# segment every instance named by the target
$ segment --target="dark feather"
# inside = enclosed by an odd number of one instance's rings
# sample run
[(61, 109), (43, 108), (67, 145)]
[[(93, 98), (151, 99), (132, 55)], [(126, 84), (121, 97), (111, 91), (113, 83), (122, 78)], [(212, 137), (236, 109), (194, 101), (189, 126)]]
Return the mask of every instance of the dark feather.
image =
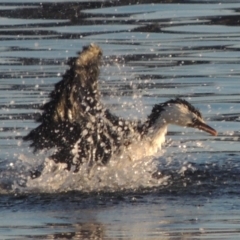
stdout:
[(66, 163), (69, 170), (73, 164), (77, 172), (82, 163), (86, 161), (90, 164), (97, 162), (106, 164), (114, 153), (119, 150), (119, 147), (123, 144), (123, 140), (131, 132), (130, 128), (135, 127), (134, 123), (130, 123), (112, 114), (104, 108), (99, 98), (100, 94), (98, 88), (99, 69), (102, 53), (101, 49), (95, 45), (84, 47), (78, 58), (73, 58), (69, 63), (70, 67), (63, 76), (62, 80), (56, 84), (54, 89), (50, 94), (50, 101), (42, 106), (43, 113), (37, 121), (41, 123), (37, 128), (33, 129), (28, 135), (22, 139), (33, 142), (29, 145), (34, 148), (34, 152), (43, 149), (48, 149), (55, 148), (56, 152), (50, 157), (56, 162)]

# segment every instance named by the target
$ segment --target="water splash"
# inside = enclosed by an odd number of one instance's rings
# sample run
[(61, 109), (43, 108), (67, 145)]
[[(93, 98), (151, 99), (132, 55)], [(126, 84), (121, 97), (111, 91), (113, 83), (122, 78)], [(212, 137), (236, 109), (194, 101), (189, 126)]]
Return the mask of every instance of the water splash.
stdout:
[[(97, 165), (90, 167), (85, 162), (77, 173), (72, 170), (68, 171), (65, 164), (57, 164), (49, 158), (46, 158), (46, 154), (42, 153), (35, 155), (27, 151), (11, 156), (12, 161), (0, 161), (0, 194), (5, 194), (12, 193), (16, 194), (49, 193), (57, 193), (75, 191), (88, 193), (99, 192), (124, 192), (128, 191), (133, 192), (155, 191), (163, 193), (167, 192), (186, 193), (193, 194), (201, 192), (209, 193), (215, 189), (236, 191), (239, 186), (239, 174), (240, 170), (237, 155), (227, 154), (209, 155), (209, 152), (194, 152), (186, 154), (180, 147), (177, 152), (171, 151), (172, 148), (176, 149), (175, 145), (179, 144), (176, 140), (168, 144), (166, 154), (163, 149), (155, 156), (132, 161), (128, 159), (113, 159), (105, 166)], [(37, 170), (42, 173), (33, 180), (32, 172), (37, 173)], [(228, 187), (222, 189), (223, 185)]]
[(70, 171), (66, 170), (66, 164), (57, 164), (50, 159), (46, 158), (43, 164), (40, 168), (43, 168), (40, 176), (34, 179), (31, 178), (30, 173), (31, 169), (29, 163), (33, 160), (24, 155), (21, 155), (19, 161), (25, 162), (25, 172), (26, 174), (24, 184), (19, 184), (19, 179), (14, 181), (12, 185), (12, 191), (16, 191), (24, 193), (29, 192), (47, 192), (51, 193), (56, 192), (63, 192), (75, 190), (84, 192), (105, 191), (111, 192), (125, 190), (159, 186), (167, 182), (168, 176), (165, 176), (156, 178), (152, 176), (157, 170), (158, 161), (157, 158), (144, 158), (134, 162), (128, 159), (112, 159), (107, 166), (94, 165), (90, 168), (87, 164), (83, 164), (78, 172)]

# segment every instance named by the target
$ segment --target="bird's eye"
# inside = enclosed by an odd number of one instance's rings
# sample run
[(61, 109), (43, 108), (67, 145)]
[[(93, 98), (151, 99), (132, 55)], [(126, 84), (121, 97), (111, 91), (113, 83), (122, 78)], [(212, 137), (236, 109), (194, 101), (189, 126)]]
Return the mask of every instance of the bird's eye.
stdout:
[(197, 122), (197, 118), (196, 117), (192, 119), (192, 123), (196, 123)]
[(192, 123), (190, 125), (191, 127), (195, 127), (198, 123), (198, 119), (196, 118), (192, 118)]
[(192, 118), (191, 123), (187, 124), (188, 127), (194, 127), (195, 126), (197, 122), (197, 118)]

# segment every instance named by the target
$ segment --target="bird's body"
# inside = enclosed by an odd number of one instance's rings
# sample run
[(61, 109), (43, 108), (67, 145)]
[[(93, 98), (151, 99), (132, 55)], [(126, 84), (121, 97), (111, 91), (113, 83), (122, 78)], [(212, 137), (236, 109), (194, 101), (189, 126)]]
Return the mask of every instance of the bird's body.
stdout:
[(50, 157), (56, 162), (66, 163), (70, 170), (73, 166), (77, 172), (83, 162), (88, 162), (90, 166), (96, 163), (103, 164), (107, 164), (111, 158), (118, 156), (118, 158), (126, 158), (133, 160), (153, 155), (160, 149), (165, 140), (168, 125), (173, 124), (181, 126), (187, 126), (201, 129), (213, 135), (217, 134), (215, 130), (205, 124), (199, 111), (186, 101), (181, 99), (172, 99), (161, 104), (155, 105), (145, 122), (129, 121), (113, 114), (104, 106), (100, 100), (100, 93), (98, 87), (99, 68), (101, 63), (102, 51), (98, 46), (92, 44), (82, 50), (78, 58), (74, 58), (70, 63), (70, 68), (65, 74), (60, 82), (55, 85), (55, 89), (50, 93), (50, 101), (42, 107), (43, 112), (38, 121), (40, 124), (37, 128), (32, 130), (23, 140), (32, 140), (31, 145), (35, 151), (43, 149), (55, 149), (54, 154)]

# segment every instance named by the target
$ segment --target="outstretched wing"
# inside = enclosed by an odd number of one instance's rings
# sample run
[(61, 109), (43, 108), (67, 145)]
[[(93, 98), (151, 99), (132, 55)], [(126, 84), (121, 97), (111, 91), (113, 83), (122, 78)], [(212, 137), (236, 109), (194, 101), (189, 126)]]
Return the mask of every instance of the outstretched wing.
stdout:
[(96, 115), (102, 111), (102, 106), (99, 100), (98, 80), (99, 74), (99, 68), (102, 55), (102, 50), (97, 46), (92, 44), (84, 48), (77, 58), (72, 59), (69, 63), (70, 67), (63, 76), (62, 80), (56, 84), (54, 89), (50, 94), (50, 101), (42, 106), (43, 111), (40, 117), (37, 121), (41, 123), (39, 126), (31, 131), (28, 135), (23, 138), (26, 141), (30, 140), (32, 142), (30, 146), (34, 148), (34, 152), (43, 149), (57, 148), (57, 152), (53, 157), (58, 162), (68, 162), (72, 158), (71, 149), (78, 140), (87, 125), (93, 121)]

